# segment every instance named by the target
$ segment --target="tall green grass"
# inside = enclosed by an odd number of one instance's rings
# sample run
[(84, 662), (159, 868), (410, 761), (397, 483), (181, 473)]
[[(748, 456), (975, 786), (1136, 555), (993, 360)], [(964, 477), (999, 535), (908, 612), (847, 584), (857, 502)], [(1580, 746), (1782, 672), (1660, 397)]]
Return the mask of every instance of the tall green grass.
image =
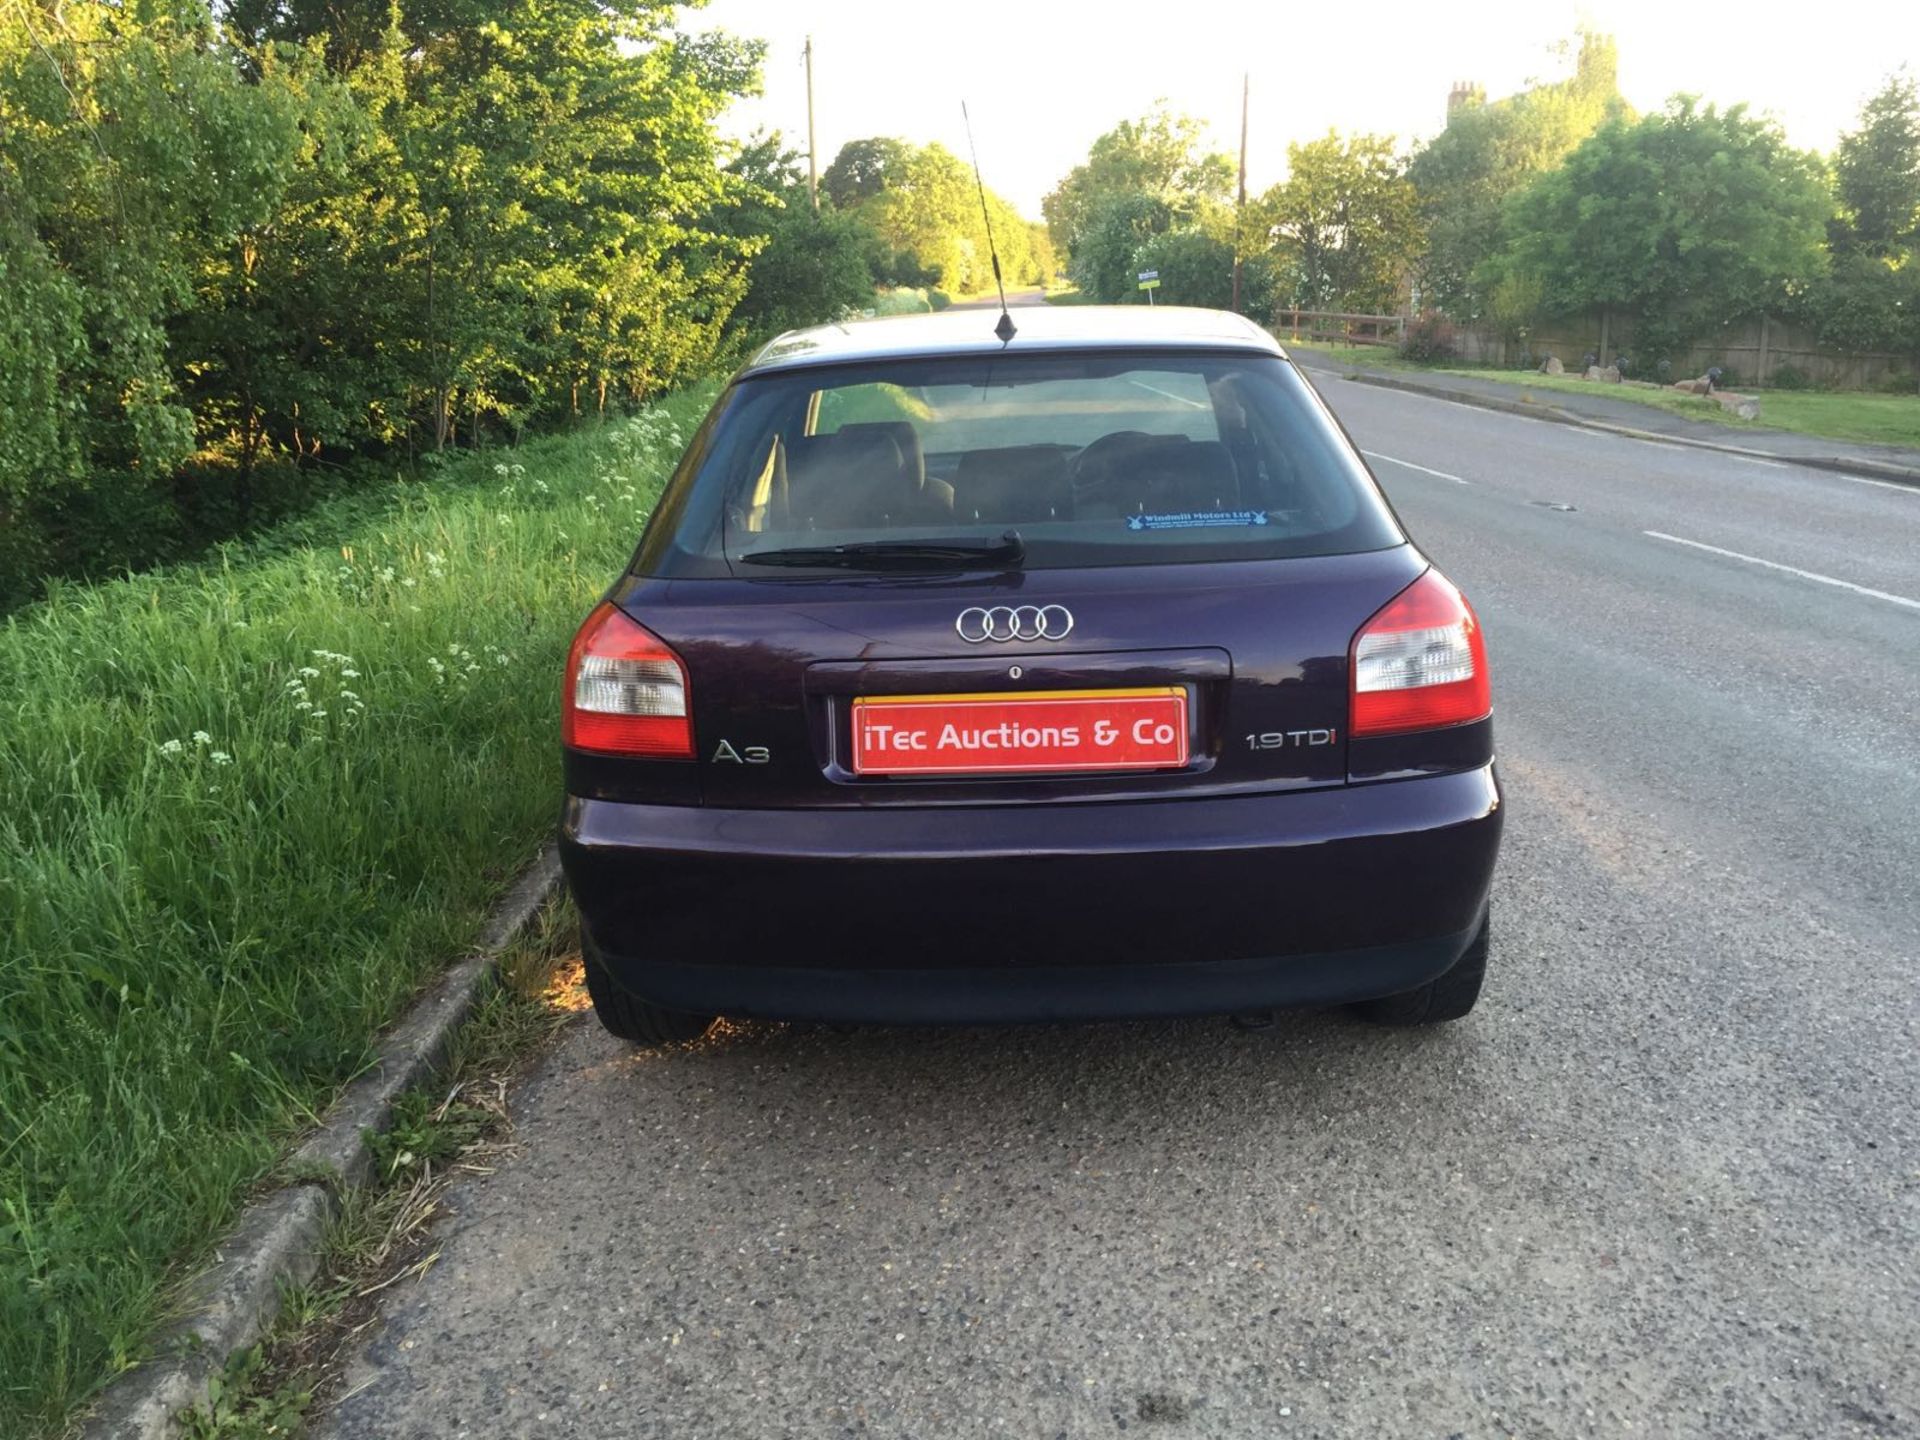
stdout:
[(431, 973), (470, 943), (489, 904), (550, 831), (558, 810), (557, 716), (560, 667), (572, 629), (628, 555), (650, 504), (713, 392), (702, 386), (628, 420), (495, 456), (469, 457), (374, 495), (356, 495), (195, 567), (56, 593), (0, 625), (0, 1436), (53, 1430), (115, 1371), (139, 1359), (177, 1283), (337, 1086), (366, 1064), (372, 1037)]

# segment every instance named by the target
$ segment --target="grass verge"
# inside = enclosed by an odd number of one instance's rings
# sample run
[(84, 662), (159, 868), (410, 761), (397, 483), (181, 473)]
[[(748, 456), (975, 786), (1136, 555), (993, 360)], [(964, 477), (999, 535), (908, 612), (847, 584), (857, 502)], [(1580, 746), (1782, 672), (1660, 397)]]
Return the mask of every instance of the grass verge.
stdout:
[(263, 1342), (234, 1358), (212, 1387), (209, 1400), (184, 1416), (184, 1440), (278, 1440), (301, 1434), (314, 1407), (328, 1398), (388, 1292), (419, 1280), (439, 1259), (428, 1233), (448, 1186), (465, 1177), (488, 1174), (512, 1146), (508, 1099), (510, 1084), (550, 1035), (587, 1004), (580, 981), (577, 921), (570, 904), (559, 898), (543, 909), (538, 925), (502, 955), (498, 982), (456, 1035), (445, 1071), (432, 1085), (399, 1097), (393, 1130), (375, 1140), (377, 1167), (372, 1183), (346, 1196), (315, 1280), (287, 1292), (276, 1324)]
[(355, 494), (192, 567), (55, 592), (0, 624), (0, 1435), (51, 1433), (114, 1373), (139, 1359), (183, 1272), (198, 1261), (292, 1138), (369, 1058), (373, 1036), (437, 968), (471, 943), (494, 900), (551, 829), (558, 790), (557, 680), (571, 630), (626, 557), (665, 475), (713, 394), (700, 386), (630, 419), (496, 455), (463, 458), (380, 491)]
[(1662, 388), (1598, 384), (1577, 378), (1489, 368), (1421, 365), (1401, 358), (1390, 347), (1344, 346), (1292, 341), (1280, 336), (1290, 349), (1310, 349), (1354, 368), (1401, 372), (1429, 372), (1462, 376), (1523, 390), (1562, 393), (1629, 402), (1735, 430), (1751, 431), (1771, 429), (1846, 441), (1920, 448), (1920, 396), (1860, 392), (1764, 390), (1760, 392), (1761, 419), (1744, 421), (1712, 401)]
[(1761, 412), (1759, 420), (1745, 421), (1710, 400), (1664, 389), (1596, 384), (1575, 378), (1449, 368), (1447, 372), (1559, 393), (1585, 394), (1623, 400), (1737, 430), (1777, 430), (1846, 441), (1920, 448), (1920, 397), (1877, 393), (1767, 390), (1758, 392)]

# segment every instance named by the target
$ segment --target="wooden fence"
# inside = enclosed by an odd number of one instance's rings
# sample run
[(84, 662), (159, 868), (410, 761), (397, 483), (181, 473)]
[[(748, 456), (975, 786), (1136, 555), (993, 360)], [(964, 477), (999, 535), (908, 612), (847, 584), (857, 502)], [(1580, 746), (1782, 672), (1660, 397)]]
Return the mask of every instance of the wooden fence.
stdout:
[[(1720, 366), (1735, 385), (1764, 387), (1775, 383), (1784, 367), (1789, 367), (1812, 386), (1871, 391), (1900, 376), (1913, 377), (1914, 361), (1892, 354), (1837, 351), (1819, 346), (1809, 330), (1765, 315), (1723, 327), (1718, 333), (1701, 337), (1673, 361), (1669, 376), (1675, 380)], [(1596, 312), (1543, 323), (1521, 342), (1506, 341), (1488, 331), (1462, 326), (1454, 330), (1454, 345), (1465, 361), (1517, 367), (1531, 358), (1536, 365), (1551, 353), (1571, 371), (1579, 371), (1590, 354), (1603, 364), (1634, 356), (1634, 328), (1629, 318)], [(1650, 378), (1631, 363), (1626, 368), (1634, 378)]]
[(1404, 315), (1385, 315), (1291, 309), (1282, 309), (1275, 313), (1273, 331), (1293, 340), (1335, 341), (1355, 345), (1397, 345), (1403, 340), (1408, 320)]

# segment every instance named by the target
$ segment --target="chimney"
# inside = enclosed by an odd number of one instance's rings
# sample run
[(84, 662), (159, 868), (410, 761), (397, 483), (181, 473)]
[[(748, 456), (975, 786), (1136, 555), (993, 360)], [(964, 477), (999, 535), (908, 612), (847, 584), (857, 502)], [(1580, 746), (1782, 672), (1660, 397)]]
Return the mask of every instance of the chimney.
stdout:
[(1480, 105), (1485, 103), (1485, 91), (1483, 86), (1476, 82), (1468, 81), (1456, 81), (1448, 93), (1447, 112), (1449, 117), (1463, 107), (1471, 105)]

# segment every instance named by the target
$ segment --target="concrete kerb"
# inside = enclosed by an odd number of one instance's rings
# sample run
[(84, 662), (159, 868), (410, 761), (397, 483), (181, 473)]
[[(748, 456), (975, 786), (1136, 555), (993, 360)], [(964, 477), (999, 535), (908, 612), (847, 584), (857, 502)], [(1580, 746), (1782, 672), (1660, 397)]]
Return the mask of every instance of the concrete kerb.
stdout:
[(1920, 488), (1920, 471), (1864, 459), (1787, 454), (1621, 425), (1582, 416), (1553, 405), (1479, 394), (1424, 384), (1399, 377), (1357, 372), (1342, 372), (1346, 380), (1500, 412), (1579, 427), (1628, 438), (1681, 446), (1781, 464), (1794, 465)]
[(395, 1097), (421, 1083), (445, 1060), (452, 1038), (484, 992), (502, 952), (527, 926), (560, 883), (557, 852), (550, 845), (516, 882), (490, 919), (472, 955), (448, 971), (381, 1042), (374, 1065), (348, 1085), (317, 1129), (286, 1161), (287, 1183), (251, 1203), (216, 1250), (215, 1261), (188, 1287), (186, 1315), (168, 1327), (150, 1360), (109, 1384), (79, 1431), (84, 1440), (169, 1440), (178, 1433), (176, 1415), (206, 1398), (209, 1381), (239, 1352), (261, 1339), (277, 1314), (286, 1288), (312, 1279), (322, 1258), (326, 1227), (338, 1210), (341, 1191), (364, 1184), (373, 1170), (370, 1138), (390, 1127)]

